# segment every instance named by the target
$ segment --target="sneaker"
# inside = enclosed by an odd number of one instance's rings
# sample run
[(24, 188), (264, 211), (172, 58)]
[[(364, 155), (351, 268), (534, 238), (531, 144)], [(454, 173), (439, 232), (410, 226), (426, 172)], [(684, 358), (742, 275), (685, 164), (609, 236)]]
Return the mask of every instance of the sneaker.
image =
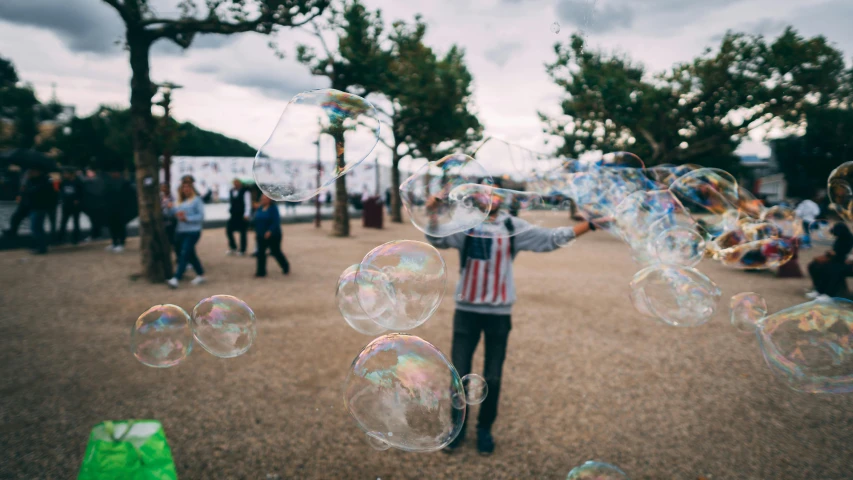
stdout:
[(170, 287), (174, 289), (178, 288), (179, 283), (178, 279), (173, 277), (167, 281), (167, 285)]
[(236, 255), (237, 252), (234, 250), (230, 250), (230, 249), (226, 251), (226, 256), (232, 256)]
[(823, 294), (819, 294), (815, 299), (817, 301), (825, 302), (826, 301), (830, 301), (831, 299), (831, 297), (827, 295)]
[(491, 455), (494, 451), (495, 447), (495, 443), (491, 433), (489, 429), (477, 428), (477, 447), (479, 454), (483, 456), (487, 456)]
[(122, 253), (124, 250), (124, 246), (120, 245), (113, 247), (112, 251), (115, 253)]
[(243, 257), (246, 256), (246, 252), (244, 251), (242, 251), (238, 253), (238, 257), (239, 256)]
[(110, 244), (111, 245), (109, 245), (105, 247), (105, 251), (114, 251), (114, 246)]
[(817, 291), (813, 290), (805, 293), (805, 297), (810, 299), (814, 299), (818, 297), (820, 295)]
[(447, 454), (451, 454), (460, 448), (465, 438), (465, 430), (463, 426), (463, 429), (452, 442), (445, 447), (442, 451)]
[(193, 285), (199, 285), (205, 282), (206, 281), (204, 277), (200, 275), (196, 277), (191, 281), (192, 286)]

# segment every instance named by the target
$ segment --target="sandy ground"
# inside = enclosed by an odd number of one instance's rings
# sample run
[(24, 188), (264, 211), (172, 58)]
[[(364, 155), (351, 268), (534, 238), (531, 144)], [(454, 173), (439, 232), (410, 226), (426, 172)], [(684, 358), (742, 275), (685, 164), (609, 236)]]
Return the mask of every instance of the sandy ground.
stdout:
[[(327, 221), (321, 231), (304, 224), (285, 228), (285, 249), (294, 271), (285, 278), (273, 267), (267, 279), (253, 279), (253, 258), (225, 257), (226, 243), (222, 230), (206, 230), (199, 249), (210, 283), (173, 290), (131, 279), (138, 266), (138, 239), (131, 240), (124, 255), (107, 254), (99, 244), (57, 250), (47, 256), (33, 257), (20, 250), (0, 254), (0, 478), (67, 479), (76, 476), (91, 426), (106, 419), (153, 418), (163, 421), (181, 479), (333, 478), (360, 479), (443, 478), (478, 479), (563, 478), (573, 466), (593, 458), (619, 465), (634, 479), (853, 479), (853, 396), (815, 396), (791, 391), (768, 372), (754, 338), (739, 334), (727, 322), (729, 296), (747, 290), (763, 293), (772, 312), (800, 302), (807, 279), (778, 279), (769, 274), (727, 270), (706, 260), (699, 267), (723, 288), (723, 304), (711, 324), (691, 329), (669, 328), (637, 315), (628, 302), (627, 284), (635, 270), (624, 245), (602, 232), (590, 234), (567, 249), (547, 254), (521, 253), (515, 264), (520, 301), (515, 307), (499, 415), (494, 431), (498, 448), (490, 459), (477, 456), (473, 438), (454, 456), (372, 450), (342, 405), (341, 386), (351, 360), (370, 339), (349, 329), (336, 310), (333, 293), (339, 273), (379, 243), (399, 238), (422, 239), (410, 225), (393, 225), (379, 232), (354, 227), (354, 239), (331, 239)], [(259, 336), (250, 353), (224, 361), (197, 348), (187, 362), (173, 369), (151, 369), (138, 363), (129, 352), (129, 330), (136, 317), (154, 303), (175, 303), (189, 310), (200, 298), (219, 293), (233, 294), (247, 301), (257, 313)], [(414, 331), (449, 354), (453, 303), (449, 295), (433, 319)], [(458, 254), (447, 251), (450, 290), (458, 277)], [(481, 365), (482, 346), (475, 364)]]

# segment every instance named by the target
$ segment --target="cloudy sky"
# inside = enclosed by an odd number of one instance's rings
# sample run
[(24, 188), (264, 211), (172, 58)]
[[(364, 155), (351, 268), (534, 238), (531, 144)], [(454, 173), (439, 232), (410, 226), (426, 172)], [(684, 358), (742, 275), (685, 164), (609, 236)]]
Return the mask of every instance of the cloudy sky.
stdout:
[[(543, 140), (536, 110), (554, 111), (560, 91), (550, 83), (542, 65), (553, 59), (553, 43), (566, 40), (576, 30), (583, 29), (593, 47), (627, 53), (654, 72), (691, 58), (718, 42), (721, 34), (729, 29), (774, 36), (790, 23), (806, 35), (824, 34), (849, 56), (853, 56), (853, 36), (849, 29), (849, 19), (853, 17), (853, 0), (432, 0), (422, 1), (364, 0), (369, 7), (382, 9), (386, 21), (411, 18), (420, 12), (429, 24), (428, 43), (442, 51), (455, 43), (465, 48), (469, 65), (475, 79), (475, 104), (488, 133), (533, 148), (541, 148)], [(313, 41), (302, 31), (285, 31), (277, 37), (281, 48), (289, 57), (279, 61), (267, 46), (267, 38), (250, 33), (234, 37), (202, 37), (186, 52), (165, 43), (156, 44), (152, 57), (152, 78), (156, 81), (174, 81), (187, 87), (174, 94), (175, 117), (243, 140), (256, 147), (264, 143), (288, 99), (303, 90), (325, 87), (324, 81), (313, 77), (293, 60), (296, 43)], [(53, 83), (61, 101), (77, 105), (79, 115), (93, 111), (100, 104), (128, 105), (130, 73), (125, 53), (117, 43), (124, 31), (116, 13), (100, 0), (1, 0), (0, 5), (0, 55), (13, 59), (23, 79), (32, 83), (43, 100), (48, 100)], [(151, 0), (160, 15), (175, 15), (174, 0)], [(560, 26), (559, 33), (552, 32), (555, 21)], [(755, 144), (746, 150), (761, 150)]]

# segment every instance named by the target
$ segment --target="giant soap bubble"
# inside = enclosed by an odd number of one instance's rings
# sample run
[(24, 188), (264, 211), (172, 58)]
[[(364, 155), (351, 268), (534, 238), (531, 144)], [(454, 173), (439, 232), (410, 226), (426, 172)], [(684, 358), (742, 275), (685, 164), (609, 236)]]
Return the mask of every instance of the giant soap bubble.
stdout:
[[(300, 93), (289, 102), (269, 138), (257, 153), (253, 168), (254, 180), (265, 195), (276, 201), (302, 201), (313, 197), (340, 177), (359, 165), (372, 151), (378, 141), (380, 126), (375, 107), (359, 96), (332, 89), (323, 89)], [(315, 180), (317, 164), (303, 161), (321, 154), (322, 171), (319, 186)], [(307, 178), (311, 180), (302, 184)]]
[(191, 352), (193, 343), (193, 335), (190, 324), (190, 317), (181, 307), (169, 304), (153, 306), (138, 317), (131, 331), (131, 353), (142, 363), (148, 366), (160, 368), (171, 367), (177, 365), (186, 359)]
[(490, 203), (476, 202), (476, 196), (468, 195), (470, 189), (469, 184), (489, 186), (493, 186), (493, 180), (482, 165), (472, 158), (463, 154), (453, 154), (445, 157), (438, 161), (428, 163), (422, 167), (400, 185), (401, 198), (413, 224), (424, 233), (437, 237), (442, 237), (467, 230), (481, 224), (488, 216)]
[(771, 315), (760, 322), (757, 334), (762, 353), (771, 371), (786, 382), (789, 387), (798, 391), (814, 393), (853, 393), (853, 302), (840, 298), (822, 299), (794, 306)]
[(666, 324), (674, 326), (697, 326), (706, 323), (716, 310), (721, 293), (720, 289), (707, 277), (696, 269), (689, 267), (666, 265), (654, 265), (637, 272), (630, 283), (632, 301), (639, 312), (645, 315), (654, 317)]
[(738, 184), (731, 174), (722, 170), (709, 168), (701, 168), (687, 173), (679, 177), (670, 185), (669, 189), (681, 203), (694, 214), (705, 230), (716, 236), (735, 226), (739, 217), (738, 202)]
[(344, 405), (361, 429), (369, 434), (373, 443), (379, 440), (401, 450), (419, 452), (439, 450), (449, 444), (461, 432), (466, 412), (465, 403), (458, 400), (466, 398), (462, 382), (454, 367), (437, 348), (419, 337), (402, 334), (389, 334), (377, 338), (367, 345), (354, 360), (344, 383)]
[(255, 315), (251, 308), (244, 302), (238, 298), (228, 295), (214, 295), (200, 301), (194, 308), (192, 314), (192, 328), (194, 337), (205, 350), (218, 357), (229, 358), (238, 356), (249, 350), (256, 336)]
[[(445, 262), (437, 250), (429, 244), (410, 240), (397, 240), (378, 246), (365, 255), (356, 274), (356, 283), (359, 288), (359, 301), (366, 314), (375, 322), (388, 330), (403, 331), (417, 327), (429, 319), (438, 307), (444, 295), (446, 279)], [(362, 286), (377, 286), (377, 271), (382, 273), (387, 279), (387, 283), (372, 298), (376, 299), (375, 303), (366, 304)]]
[(847, 222), (853, 221), (853, 162), (845, 162), (833, 170), (828, 177), (827, 190), (829, 199), (832, 203), (833, 209)]

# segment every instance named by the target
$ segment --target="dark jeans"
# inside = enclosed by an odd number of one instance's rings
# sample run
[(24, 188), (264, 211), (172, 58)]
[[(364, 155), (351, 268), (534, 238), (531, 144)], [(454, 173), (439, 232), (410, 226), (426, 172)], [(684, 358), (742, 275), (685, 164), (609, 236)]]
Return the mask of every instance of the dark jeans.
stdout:
[(803, 233), (801, 238), (801, 242), (802, 246), (807, 246), (805, 247), (811, 246), (810, 227), (810, 222), (802, 221)]
[(234, 238), (234, 233), (239, 231), (240, 239), (240, 252), (245, 254), (247, 241), (247, 231), (248, 227), (247, 222), (243, 217), (239, 217), (233, 218), (233, 217), (228, 220), (226, 227), (226, 232), (229, 244), (229, 248), (232, 250), (237, 250), (237, 245)]
[(126, 236), (126, 223), (122, 217), (118, 215), (109, 219), (109, 229), (113, 246), (122, 246), (125, 244)]
[(10, 235), (17, 235), (20, 225), (24, 219), (29, 217), (31, 212), (30, 206), (24, 203), (18, 203), (17, 206), (10, 219), (9, 230)]
[(69, 220), (73, 221), (72, 243), (76, 244), (79, 242), (80, 232), (80, 214), (81, 212), (79, 208), (69, 207), (67, 208), (63, 207), (59, 228), (59, 232), (57, 238), (57, 242), (59, 243), (63, 242), (67, 229), (67, 224)]
[(43, 210), (33, 210), (30, 214), (30, 224), (33, 240), (33, 246), (37, 253), (47, 253), (48, 239), (44, 227), (45, 218), (48, 214), (48, 212)]
[(200, 238), (201, 232), (182, 232), (176, 234), (176, 242), (179, 248), (178, 257), (178, 264), (175, 276), (179, 281), (182, 277), (189, 263), (191, 264), (197, 275), (202, 276), (204, 271), (196, 252), (195, 247)]
[(166, 220), (164, 226), (167, 238), (169, 243), (172, 247), (176, 254), (179, 254), (179, 247), (177, 243), (176, 234), (176, 229), (177, 225), (174, 220)]
[(257, 264), (256, 275), (261, 276), (266, 276), (266, 251), (269, 247), (270, 254), (274, 257), (284, 273), (288, 274), (290, 269), (288, 261), (281, 249), (282, 235), (273, 233), (268, 239), (263, 238), (263, 234), (256, 235), (258, 252), (257, 255)]
[(481, 332), (485, 334), (485, 356), (483, 376), (488, 386), (488, 392), (485, 401), (480, 405), (477, 428), (490, 429), (497, 416), (503, 364), (505, 359), (508, 338), (511, 328), (511, 315), (492, 315), (456, 310), (454, 316), (453, 336), (451, 357), (452, 361), (460, 376), (471, 373), (473, 355), (480, 340)]

